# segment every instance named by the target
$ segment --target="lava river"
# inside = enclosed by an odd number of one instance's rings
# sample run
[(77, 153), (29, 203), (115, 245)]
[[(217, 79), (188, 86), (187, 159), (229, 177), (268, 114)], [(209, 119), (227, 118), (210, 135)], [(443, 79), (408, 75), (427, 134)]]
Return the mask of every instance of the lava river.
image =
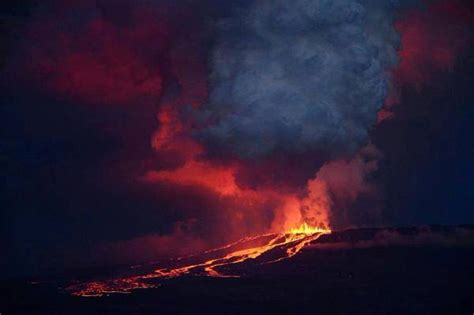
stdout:
[(178, 258), (172, 261), (169, 267), (157, 267), (149, 271), (140, 274), (99, 281), (93, 281), (75, 284), (65, 289), (74, 296), (96, 297), (114, 293), (129, 293), (133, 290), (138, 289), (154, 288), (159, 285), (156, 280), (173, 278), (188, 275), (216, 277), (240, 277), (241, 275), (235, 272), (227, 272), (228, 266), (235, 266), (244, 262), (258, 258), (260, 264), (269, 264), (290, 258), (299, 253), (305, 246), (318, 239), (321, 235), (331, 233), (330, 229), (313, 228), (305, 223), (298, 227), (279, 234), (272, 233), (243, 238), (233, 243), (195, 255)]

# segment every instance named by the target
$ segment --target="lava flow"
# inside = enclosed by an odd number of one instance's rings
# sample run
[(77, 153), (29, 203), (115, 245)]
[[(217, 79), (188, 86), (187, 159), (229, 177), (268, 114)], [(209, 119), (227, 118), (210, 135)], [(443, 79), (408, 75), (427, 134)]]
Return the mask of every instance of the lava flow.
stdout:
[(156, 269), (151, 272), (140, 275), (117, 278), (109, 280), (88, 282), (72, 285), (66, 289), (73, 295), (88, 297), (105, 295), (113, 293), (129, 293), (135, 289), (154, 288), (156, 284), (151, 283), (153, 279), (168, 279), (186, 275), (218, 277), (241, 277), (237, 273), (227, 273), (222, 270), (227, 267), (259, 258), (258, 263), (263, 264), (274, 263), (292, 257), (300, 252), (305, 246), (318, 239), (321, 235), (331, 233), (329, 229), (313, 227), (303, 223), (300, 227), (289, 230), (283, 233), (277, 234), (270, 233), (244, 238), (228, 245), (196, 255), (175, 259), (173, 267), (161, 268)]

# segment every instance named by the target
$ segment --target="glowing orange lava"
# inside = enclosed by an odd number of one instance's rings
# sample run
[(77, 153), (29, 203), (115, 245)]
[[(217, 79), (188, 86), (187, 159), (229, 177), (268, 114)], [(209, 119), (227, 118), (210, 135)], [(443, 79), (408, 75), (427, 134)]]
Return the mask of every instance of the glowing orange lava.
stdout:
[[(181, 265), (165, 268), (159, 268), (150, 273), (140, 275), (114, 279), (110, 280), (89, 282), (73, 285), (66, 289), (73, 295), (86, 297), (101, 296), (113, 293), (129, 293), (135, 289), (153, 288), (158, 285), (150, 283), (150, 279), (166, 279), (178, 277), (187, 274), (214, 277), (241, 277), (237, 274), (228, 274), (218, 269), (223, 267), (238, 264), (253, 259), (260, 258), (259, 264), (266, 264), (273, 263), (287, 259), (297, 254), (307, 245), (316, 240), (322, 235), (330, 233), (331, 229), (317, 228), (304, 223), (298, 227), (278, 234), (264, 234), (251, 237), (247, 237), (228, 245), (196, 255), (185, 258), (179, 258), (175, 261)], [(181, 262), (190, 259), (196, 261), (192, 263)], [(268, 257), (262, 256), (271, 253)]]

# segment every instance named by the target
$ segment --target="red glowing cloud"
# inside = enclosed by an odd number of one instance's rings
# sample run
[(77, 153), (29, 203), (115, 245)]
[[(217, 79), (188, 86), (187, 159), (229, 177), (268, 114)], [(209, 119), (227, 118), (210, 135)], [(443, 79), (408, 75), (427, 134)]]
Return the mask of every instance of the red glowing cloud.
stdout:
[(394, 86), (386, 100), (383, 108), (378, 114), (378, 122), (395, 117), (390, 108), (399, 102), (399, 89), (403, 86), (409, 85), (419, 89), (433, 80), (433, 76), (438, 73), (452, 70), (458, 58), (467, 47), (472, 37), (472, 28), (474, 24), (474, 11), (467, 1), (458, 0), (450, 1), (442, 0), (429, 4), (425, 9), (411, 9), (404, 11), (396, 22), (395, 27), (401, 38), (401, 46), (399, 52), (400, 63), (393, 71)]
[[(327, 156), (313, 152), (297, 155), (278, 152), (268, 158), (246, 161), (230, 155), (218, 161), (210, 158), (205, 146), (193, 137), (193, 126), (183, 118), (183, 110), (187, 105), (197, 108), (208, 100), (208, 70), (207, 59), (210, 48), (205, 43), (202, 27), (193, 27), (195, 22), (186, 17), (186, 26), (178, 25), (184, 18), (177, 13), (155, 7), (132, 6), (120, 23), (106, 15), (98, 14), (86, 18), (73, 25), (64, 25), (59, 15), (54, 17), (55, 23), (37, 19), (30, 32), (33, 43), (29, 50), (29, 63), (25, 68), (37, 86), (51, 94), (79, 103), (107, 105), (156, 105), (157, 130), (149, 139), (157, 161), (156, 165), (146, 165), (146, 169), (139, 177), (140, 183), (162, 189), (157, 200), (157, 212), (167, 198), (174, 199), (165, 205), (179, 213), (176, 220), (196, 222), (189, 230), (207, 230), (201, 233), (175, 228), (174, 233), (165, 236), (153, 234), (115, 243), (113, 252), (120, 252), (124, 247), (127, 255), (135, 256), (134, 250), (146, 257), (148, 248), (171, 249), (169, 254), (179, 247), (185, 252), (205, 247), (205, 243), (225, 238), (230, 239), (264, 231), (281, 232), (297, 226), (305, 220), (310, 224), (327, 227), (335, 222), (331, 216), (335, 207), (346, 209), (362, 194), (371, 192), (372, 187), (366, 183), (366, 176), (377, 169), (376, 161), (368, 160), (360, 154), (351, 160), (328, 161)], [(389, 107), (398, 102), (398, 90), (403, 84), (418, 87), (430, 81), (436, 72), (452, 69), (468, 42), (467, 25), (473, 25), (472, 11), (465, 10), (462, 1), (440, 1), (428, 6), (427, 10), (404, 11), (395, 25), (401, 36), (400, 63), (393, 72), (394, 86), (384, 108), (379, 114), (379, 121), (392, 117)], [(57, 10), (62, 12), (81, 5), (79, 1), (71, 1)], [(339, 219), (341, 226), (347, 222)]]
[(154, 104), (161, 93), (163, 77), (161, 66), (169, 48), (169, 40), (171, 32), (169, 23), (155, 16), (144, 8), (136, 8), (130, 15), (130, 22), (123, 25), (115, 24), (109, 19), (99, 15), (89, 19), (79, 25), (68, 27), (62, 24), (61, 20), (54, 22), (38, 20), (31, 29), (30, 34), (35, 43), (30, 51), (31, 61), (29, 68), (30, 72), (41, 86), (45, 86), (53, 93), (77, 101), (93, 104), (107, 104), (124, 105), (148, 102)]
[(469, 42), (469, 34), (467, 30), (474, 25), (474, 11), (466, 7), (465, 1), (436, 1), (425, 10), (415, 9), (405, 12), (395, 25), (401, 36), (400, 63), (395, 72), (395, 79), (400, 84), (410, 84), (418, 87), (431, 79), (433, 72), (450, 70), (455, 64), (457, 57), (465, 49)]

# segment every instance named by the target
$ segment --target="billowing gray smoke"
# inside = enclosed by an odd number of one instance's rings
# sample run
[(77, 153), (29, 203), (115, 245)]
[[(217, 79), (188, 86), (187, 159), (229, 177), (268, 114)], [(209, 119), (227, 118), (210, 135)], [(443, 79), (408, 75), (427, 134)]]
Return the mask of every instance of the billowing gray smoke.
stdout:
[(244, 158), (265, 157), (275, 152), (294, 153), (303, 153), (307, 151), (323, 152), (331, 158), (341, 157), (354, 152), (366, 138), (368, 129), (375, 120), (377, 111), (383, 104), (389, 81), (389, 70), (397, 61), (396, 49), (398, 44), (398, 36), (393, 27), (393, 17), (396, 5), (387, 0), (360, 1), (350, 0), (259, 0), (219, 23), (217, 41), (211, 60), (210, 97), (198, 115), (208, 117), (212, 123), (199, 131), (198, 135), (213, 151), (236, 154)]

